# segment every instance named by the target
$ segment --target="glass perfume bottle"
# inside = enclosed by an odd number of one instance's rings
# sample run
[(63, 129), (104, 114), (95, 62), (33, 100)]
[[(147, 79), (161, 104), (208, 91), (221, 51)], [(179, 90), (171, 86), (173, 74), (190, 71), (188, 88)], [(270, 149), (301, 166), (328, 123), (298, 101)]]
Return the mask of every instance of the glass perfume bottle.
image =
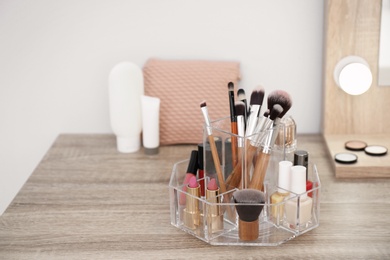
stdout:
[(306, 189), (306, 167), (299, 165), (291, 167), (291, 182), (290, 191), (291, 189), (290, 199), (286, 201), (285, 209), (286, 211), (286, 220), (289, 224), (291, 228), (304, 228), (311, 219), (311, 215), (313, 202), (311, 197), (307, 196)]
[(292, 116), (287, 114), (280, 121), (279, 133), (277, 138), (275, 142), (277, 148), (285, 150), (284, 151), (284, 160), (287, 160), (293, 162), (294, 156), (294, 152), (295, 152), (297, 148), (296, 129), (296, 125), (295, 121)]

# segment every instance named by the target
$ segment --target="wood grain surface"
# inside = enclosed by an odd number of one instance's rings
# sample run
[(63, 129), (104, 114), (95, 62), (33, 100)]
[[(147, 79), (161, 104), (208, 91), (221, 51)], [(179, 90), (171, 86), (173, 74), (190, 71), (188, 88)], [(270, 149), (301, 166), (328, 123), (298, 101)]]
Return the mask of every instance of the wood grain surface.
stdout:
[(159, 155), (147, 156), (142, 150), (132, 154), (121, 154), (116, 151), (115, 137), (111, 135), (60, 135), (14, 200), (10, 206), (0, 218), (0, 259), (263, 259), (390, 259), (390, 179), (336, 179), (332, 170), (322, 136), (318, 135), (298, 136), (298, 147), (309, 151), (311, 160), (317, 164), (322, 184), (320, 227), (277, 247), (242, 247), (212, 246), (172, 226), (170, 222), (168, 184), (173, 164), (180, 160), (187, 159), (194, 146), (190, 145), (170, 146), (161, 146)]
[[(390, 134), (364, 135), (352, 135), (324, 135), (335, 174), (336, 178), (390, 178), (390, 152), (382, 156), (376, 156), (368, 155), (363, 151), (350, 151), (345, 148), (345, 142), (352, 140), (358, 140), (363, 141), (368, 145), (379, 145), (384, 146), (389, 149), (390, 147)], [(344, 164), (336, 162), (334, 158), (337, 153), (344, 153), (346, 152), (355, 154), (358, 158), (357, 162), (352, 164)]]
[[(381, 8), (381, 0), (327, 0), (325, 3), (324, 46), (324, 134), (381, 134), (386, 133), (390, 134), (390, 125), (389, 114), (385, 111), (390, 111), (390, 87), (382, 87), (378, 86), (378, 66)], [(365, 94), (354, 96), (347, 94), (336, 85), (333, 75), (336, 64), (343, 58), (350, 55), (354, 56), (358, 56), (366, 60), (371, 70), (373, 78), (373, 82), (371, 87)]]

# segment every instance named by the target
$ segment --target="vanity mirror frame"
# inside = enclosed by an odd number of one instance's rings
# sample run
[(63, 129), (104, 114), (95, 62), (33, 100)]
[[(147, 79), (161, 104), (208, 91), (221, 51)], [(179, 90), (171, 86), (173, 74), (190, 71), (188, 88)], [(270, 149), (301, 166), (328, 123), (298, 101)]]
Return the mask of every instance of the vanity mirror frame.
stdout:
[[(347, 141), (354, 140), (360, 140), (372, 145), (378, 144), (390, 147), (390, 87), (378, 87), (378, 63), (381, 9), (381, 0), (325, 0), (324, 47), (324, 72), (323, 135), (328, 148), (330, 158), (334, 167), (336, 178), (363, 178), (390, 177), (390, 155), (375, 157), (361, 153), (357, 153), (358, 159), (357, 163), (345, 165), (338, 163), (334, 160), (335, 154), (346, 151), (344, 146)], [(351, 55), (358, 56), (366, 60), (372, 73), (373, 79), (370, 89), (362, 95), (353, 96), (346, 93), (337, 86), (333, 76), (336, 64), (345, 57)]]

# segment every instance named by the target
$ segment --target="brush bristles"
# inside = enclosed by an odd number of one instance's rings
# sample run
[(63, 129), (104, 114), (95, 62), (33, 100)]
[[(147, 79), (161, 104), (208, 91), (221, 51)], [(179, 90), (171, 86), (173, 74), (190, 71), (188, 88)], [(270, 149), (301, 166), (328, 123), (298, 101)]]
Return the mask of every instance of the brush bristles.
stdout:
[(264, 112), (263, 116), (264, 114), (264, 117), (268, 117), (270, 114), (270, 110), (268, 109)]
[(201, 109), (202, 107), (206, 107), (206, 101), (202, 101), (200, 104)]
[(243, 205), (236, 205), (236, 209), (240, 219), (247, 222), (252, 222), (257, 220), (262, 210), (264, 205), (262, 205), (265, 201), (265, 197), (264, 193), (258, 190), (254, 189), (244, 189), (233, 192), (233, 196), (235, 203), (241, 204)]
[(264, 96), (264, 88), (260, 86), (256, 89), (252, 91), (250, 102), (250, 105), (259, 105), (261, 106), (263, 102)]
[(269, 116), (269, 117), (271, 120), (275, 120), (283, 111), (283, 109), (281, 105), (277, 104), (275, 104), (271, 110)]
[(239, 89), (237, 93), (237, 96), (238, 100), (242, 101), (247, 99), (246, 98), (246, 97), (244, 89)]
[(240, 101), (236, 101), (238, 102), (235, 102), (235, 111), (237, 116), (244, 116), (245, 114), (245, 106), (244, 102)]
[(228, 90), (230, 91), (234, 91), (234, 84), (231, 82), (229, 82), (228, 85)]
[(268, 109), (271, 110), (275, 104), (279, 104), (283, 109), (283, 110), (278, 117), (281, 118), (286, 114), (291, 107), (292, 105), (292, 101), (290, 95), (286, 92), (282, 90), (278, 90), (271, 92), (270, 95), (269, 94), (267, 102), (268, 102)]

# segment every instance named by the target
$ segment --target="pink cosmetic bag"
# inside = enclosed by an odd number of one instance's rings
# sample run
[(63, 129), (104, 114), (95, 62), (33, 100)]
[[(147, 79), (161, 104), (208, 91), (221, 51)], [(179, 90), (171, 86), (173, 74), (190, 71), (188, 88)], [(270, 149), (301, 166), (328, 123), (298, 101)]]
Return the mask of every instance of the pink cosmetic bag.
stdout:
[(200, 108), (200, 103), (205, 100), (209, 111), (210, 120), (213, 120), (224, 117), (229, 116), (228, 82), (234, 82), (236, 92), (240, 74), (239, 62), (225, 61), (189, 60), (173, 60), (149, 59), (145, 64), (143, 68), (144, 78), (144, 91), (146, 95), (160, 98), (161, 102), (160, 107), (160, 145), (177, 144), (196, 144), (202, 142), (204, 120)]

